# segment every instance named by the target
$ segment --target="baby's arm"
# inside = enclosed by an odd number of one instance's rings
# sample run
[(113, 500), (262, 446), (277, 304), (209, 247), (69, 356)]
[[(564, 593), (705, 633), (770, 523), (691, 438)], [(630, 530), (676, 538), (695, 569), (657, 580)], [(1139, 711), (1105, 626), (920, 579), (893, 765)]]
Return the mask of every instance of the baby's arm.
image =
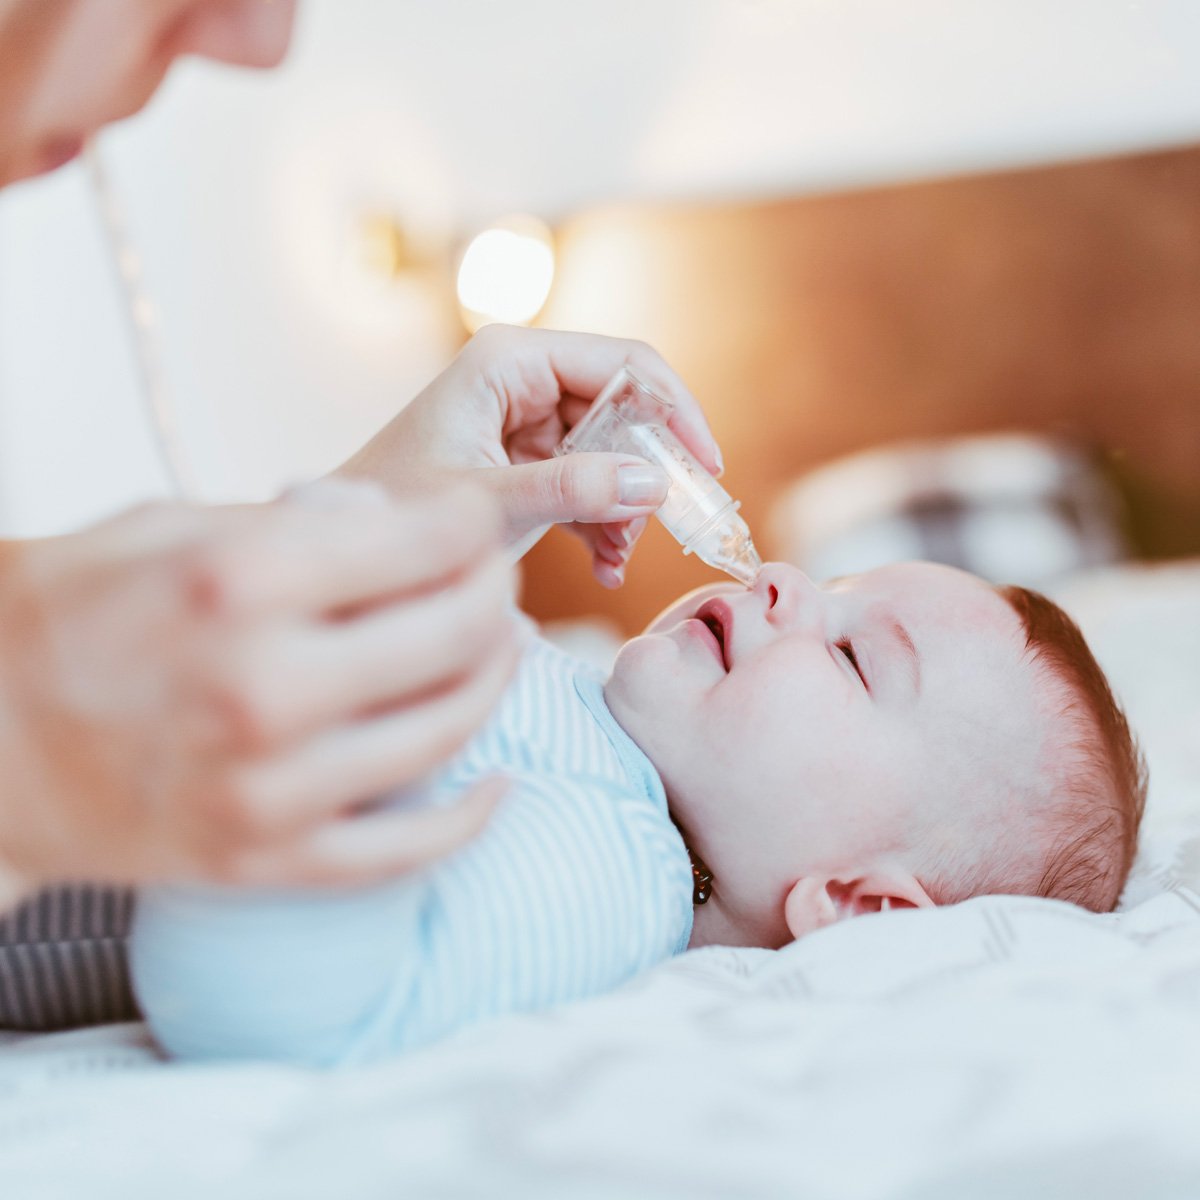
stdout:
[(352, 890), (267, 893), (203, 888), (161, 888), (140, 895), (131, 941), (131, 969), (139, 1003), (159, 1043), (173, 1056), (188, 1059), (268, 1059), (324, 1065), (354, 1061), (361, 1050), (376, 1043), (375, 1026), (404, 1000), (420, 964), (418, 922), (426, 885), (418, 877)]
[(513, 1011), (530, 1011), (607, 990), (677, 950), (690, 912), (691, 881), (686, 852), (665, 819), (603, 786), (551, 777), (521, 777), (481, 837), (426, 873), (387, 885), (346, 891), (273, 894), (165, 889), (143, 895), (135, 922), (131, 959), (137, 993), (151, 1027), (168, 1053), (185, 1058), (256, 1058), (329, 1065), (367, 1060), (430, 1041), (486, 1017)]

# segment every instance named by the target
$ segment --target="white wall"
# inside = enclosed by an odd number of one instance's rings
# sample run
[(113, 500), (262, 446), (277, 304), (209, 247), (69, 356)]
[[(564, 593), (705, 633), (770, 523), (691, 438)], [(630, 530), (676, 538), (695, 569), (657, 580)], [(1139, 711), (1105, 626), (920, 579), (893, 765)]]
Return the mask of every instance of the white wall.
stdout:
[[(414, 290), (384, 288), (352, 262), (355, 219), (374, 208), (395, 212), (433, 239), (514, 208), (554, 217), (582, 204), (621, 198), (778, 195), (1200, 139), (1200, 5), (1194, 0), (578, 0), (305, 0), (296, 49), (284, 71), (260, 77), (187, 64), (150, 110), (103, 141), (161, 315), (167, 372), (195, 468), (209, 497), (258, 496), (336, 462), (422, 384), (453, 349), (456, 330)], [(16, 187), (0, 201), (0, 524), (7, 533), (65, 529), (165, 486), (140, 418), (135, 379), (110, 273), (80, 167), (49, 180)]]

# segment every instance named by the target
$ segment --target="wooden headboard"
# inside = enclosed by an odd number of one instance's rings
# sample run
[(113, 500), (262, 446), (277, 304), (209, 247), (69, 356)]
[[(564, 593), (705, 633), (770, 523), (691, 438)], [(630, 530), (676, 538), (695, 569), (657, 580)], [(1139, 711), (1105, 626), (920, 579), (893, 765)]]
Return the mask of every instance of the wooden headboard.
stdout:
[[(559, 278), (541, 324), (639, 337), (654, 344), (680, 371), (704, 405), (725, 452), (728, 485), (754, 529), (762, 526), (774, 494), (802, 470), (847, 452), (901, 438), (1006, 429), (1045, 431), (1073, 436), (1107, 454), (1127, 493), (1136, 543), (1150, 557), (1200, 552), (1200, 147), (1154, 154), (846, 194), (737, 206), (606, 210), (581, 215), (561, 229)], [(605, 613), (631, 633), (679, 591), (712, 578), (653, 525), (620, 592), (607, 594), (591, 580), (582, 550), (557, 530), (527, 559), (525, 604), (539, 618)]]

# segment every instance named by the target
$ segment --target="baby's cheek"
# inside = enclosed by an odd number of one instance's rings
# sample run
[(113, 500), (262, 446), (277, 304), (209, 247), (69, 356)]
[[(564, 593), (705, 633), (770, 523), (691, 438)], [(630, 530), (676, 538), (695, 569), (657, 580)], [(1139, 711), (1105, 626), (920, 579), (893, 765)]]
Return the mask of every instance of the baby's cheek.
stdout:
[(697, 714), (693, 711), (697, 702), (697, 689), (689, 684), (687, 673), (681, 668), (679, 647), (666, 638), (642, 637), (629, 641), (620, 651), (604, 690), (606, 702), (617, 721), (656, 762), (660, 756), (673, 760), (680, 742), (691, 745), (696, 739)]
[(778, 754), (782, 747), (794, 747), (797, 740), (794, 714), (785, 703), (756, 690), (740, 693), (731, 688), (725, 695), (714, 695), (706, 713), (705, 734), (713, 759), (743, 769), (748, 769)]
[(641, 636), (624, 643), (617, 655), (605, 692), (618, 691), (625, 696), (641, 698), (646, 707), (652, 707), (652, 700), (656, 693), (668, 690), (676, 651), (666, 639)]
[(781, 658), (757, 663), (740, 678), (735, 673), (714, 693), (710, 724), (727, 742), (744, 754), (754, 749), (769, 759), (798, 748), (844, 743), (854, 738), (855, 709), (849, 683), (838, 678), (832, 671), (820, 671), (823, 664), (808, 657)]

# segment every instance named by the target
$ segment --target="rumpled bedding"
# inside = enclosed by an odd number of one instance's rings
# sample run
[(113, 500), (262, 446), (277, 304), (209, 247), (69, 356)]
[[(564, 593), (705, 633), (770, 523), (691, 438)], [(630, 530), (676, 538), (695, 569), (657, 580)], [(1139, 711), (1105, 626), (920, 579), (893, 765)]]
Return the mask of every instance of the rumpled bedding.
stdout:
[(1057, 902), (991, 896), (948, 909), (882, 913), (828, 928), (780, 952), (719, 949), (689, 952), (606, 997), (550, 1012), (492, 1022), (426, 1051), (379, 1066), (332, 1074), (262, 1065), (183, 1067), (162, 1063), (137, 1024), (39, 1037), (11, 1037), (0, 1059), (0, 1195), (7, 1197), (245, 1196), (250, 1197), (758, 1197), (867, 1198), (1200, 1197), (1200, 769), (1192, 771), (1200, 727), (1200, 575), (1177, 568), (1173, 573), (1114, 573), (1076, 585), (1063, 596), (1080, 616), (1145, 736), (1157, 778), (1143, 847), (1119, 914), (1098, 917)]

